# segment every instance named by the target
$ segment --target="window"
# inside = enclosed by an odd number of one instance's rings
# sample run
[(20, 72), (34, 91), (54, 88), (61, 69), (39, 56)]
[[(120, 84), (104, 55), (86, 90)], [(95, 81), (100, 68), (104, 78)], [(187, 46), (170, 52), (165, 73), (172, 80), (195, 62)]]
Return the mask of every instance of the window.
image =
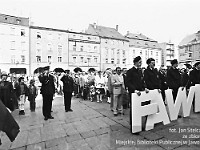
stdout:
[(94, 58), (94, 62), (97, 63), (97, 58)]
[(192, 57), (192, 53), (189, 53), (189, 57)]
[(89, 40), (92, 38), (88, 37)]
[(86, 58), (88, 59), (88, 63), (92, 62), (91, 61), (91, 58)]
[(83, 36), (80, 36), (81, 39), (83, 39)]
[(25, 46), (25, 42), (21, 42), (21, 49), (22, 51), (26, 50)]
[(97, 46), (94, 46), (94, 50), (96, 51), (97, 50)]
[(25, 63), (25, 56), (23, 55), (21, 55), (21, 63)]
[(11, 55), (11, 63), (13, 63), (14, 65), (15, 61), (15, 55)]
[(25, 29), (21, 29), (21, 36), (25, 36)]
[(58, 54), (59, 56), (62, 55), (62, 45), (58, 45)]
[(58, 62), (62, 62), (62, 57), (58, 57)]
[(76, 51), (76, 45), (73, 45), (73, 51)]
[(142, 55), (142, 50), (140, 50), (140, 55)]
[(52, 44), (50, 42), (47, 46), (47, 49), (50, 53), (52, 50)]
[(41, 33), (39, 32), (37, 32), (37, 39), (41, 39)]
[(127, 55), (126, 54), (125, 50), (123, 50), (123, 56)]
[(51, 63), (52, 56), (48, 56), (48, 62)]
[(108, 40), (105, 40), (106, 45), (108, 42)]
[(148, 55), (148, 51), (146, 49), (146, 57)]
[(133, 50), (133, 55), (135, 55), (135, 50)]
[(151, 55), (153, 55), (153, 51), (151, 51)]
[(158, 56), (158, 52), (156, 52), (156, 56)]
[(111, 64), (114, 64), (114, 58), (111, 59)]
[(11, 50), (15, 50), (15, 41), (11, 41)]
[(123, 59), (123, 62), (121, 63), (126, 64), (126, 59)]
[(73, 63), (76, 63), (76, 57), (73, 57)]
[(49, 34), (48, 35), (48, 39), (51, 40), (53, 39), (53, 37), (51, 33)]
[(106, 58), (106, 63), (108, 63), (108, 58)]
[(120, 64), (120, 60), (118, 58), (117, 60), (117, 64)]
[(81, 63), (83, 63), (84, 58), (82, 57), (80, 57)]
[(158, 63), (158, 59), (156, 59), (156, 63)]
[(58, 34), (58, 39), (61, 40), (62, 38), (62, 34)]
[(11, 35), (15, 35), (15, 28), (11, 27)]
[(80, 49), (80, 51), (83, 51), (83, 46), (81, 46)]
[(41, 62), (41, 56), (36, 56), (36, 62)]

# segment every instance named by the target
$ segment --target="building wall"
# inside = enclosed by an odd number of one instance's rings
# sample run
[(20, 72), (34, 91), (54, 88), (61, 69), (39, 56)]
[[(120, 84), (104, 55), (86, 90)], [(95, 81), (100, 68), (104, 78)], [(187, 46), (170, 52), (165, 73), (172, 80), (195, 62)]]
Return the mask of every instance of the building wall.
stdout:
[(162, 58), (161, 62), (163, 63), (160, 63), (166, 67), (171, 66), (171, 60), (175, 59), (175, 49), (174, 44), (170, 43), (166, 43), (166, 42), (164, 43), (159, 43), (159, 44), (162, 49), (162, 55), (161, 60)]
[(158, 68), (161, 66), (161, 50), (159, 49), (153, 48), (137, 47), (130, 46), (129, 58), (132, 59), (132, 63), (129, 67), (129, 68), (133, 66), (133, 59), (138, 56), (140, 56), (142, 59), (142, 67), (147, 67), (146, 60), (149, 58), (154, 58), (155, 60), (155, 67)]
[[(29, 30), (28, 26), (21, 25), (20, 23), (18, 24), (4, 23), (0, 22), (0, 54), (1, 52), (0, 59), (0, 67), (1, 71), (5, 71), (9, 73), (10, 72), (10, 68), (26, 68), (26, 71), (28, 74), (29, 70)], [(8, 19), (9, 21), (9, 16)]]
[(101, 61), (102, 63), (101, 70), (105, 70), (106, 68), (110, 68), (114, 69), (119, 66), (119, 67), (123, 68), (127, 68), (130, 62), (129, 63), (129, 59), (127, 59), (129, 54), (129, 42), (122, 40), (113, 39), (105, 38), (101, 38)]
[[(58, 68), (68, 69), (68, 33), (60, 30), (56, 30), (44, 28), (31, 27), (30, 30), (30, 60), (31, 64), (30, 69), (30, 74), (33, 74), (34, 70), (39, 67), (50, 66), (50, 70), (55, 70), (53, 69), (60, 67)], [(41, 61), (37, 60), (38, 55), (39, 56), (41, 57)]]
[(89, 68), (95, 68), (96, 70), (100, 70), (100, 48), (100, 40), (98, 36), (96, 36), (88, 34), (75, 32), (71, 33), (69, 31), (69, 69), (72, 71), (74, 68), (79, 67), (83, 70), (87, 72)]

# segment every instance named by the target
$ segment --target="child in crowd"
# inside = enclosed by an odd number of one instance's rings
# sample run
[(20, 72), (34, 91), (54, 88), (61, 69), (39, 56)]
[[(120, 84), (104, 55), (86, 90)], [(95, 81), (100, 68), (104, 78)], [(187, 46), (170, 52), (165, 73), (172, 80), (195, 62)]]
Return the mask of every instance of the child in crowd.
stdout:
[(18, 101), (19, 107), (19, 115), (25, 115), (24, 106), (26, 99), (26, 98), (28, 95), (28, 88), (26, 84), (24, 82), (24, 77), (20, 77), (18, 80), (19, 83), (16, 88), (16, 92), (19, 102)]
[(35, 81), (36, 80), (32, 79), (30, 80), (30, 84), (28, 88), (29, 90), (28, 99), (30, 103), (30, 108), (31, 112), (35, 112), (36, 105), (35, 98), (36, 98), (38, 94), (37, 87), (35, 85)]

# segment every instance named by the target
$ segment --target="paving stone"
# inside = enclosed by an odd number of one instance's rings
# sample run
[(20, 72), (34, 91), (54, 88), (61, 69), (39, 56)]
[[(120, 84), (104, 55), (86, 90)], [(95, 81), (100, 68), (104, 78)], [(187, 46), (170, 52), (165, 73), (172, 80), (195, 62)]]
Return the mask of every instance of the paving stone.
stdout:
[[(25, 145), (24, 147), (17, 148), (11, 149), (14, 150), (26, 150), (26, 149)], [(6, 149), (1, 149), (1, 148), (0, 146), (0, 150), (4, 150)]]
[(116, 131), (122, 129), (120, 128), (124, 128), (122, 125), (118, 124), (110, 126), (110, 128), (112, 131)]
[(28, 136), (28, 131), (23, 131), (19, 132), (19, 133), (17, 137), (13, 143), (12, 142), (11, 149), (25, 146), (26, 144), (27, 146)]
[(96, 136), (96, 133), (93, 131), (88, 131), (86, 132), (80, 133), (81, 135), (84, 139), (87, 138), (91, 137)]
[(52, 139), (45, 142), (46, 146), (46, 148), (52, 147), (63, 144), (63, 145), (67, 143), (65, 138), (55, 138), (57, 139)]
[(64, 124), (63, 127), (67, 135), (79, 134), (77, 133), (79, 133), (77, 129), (75, 129), (72, 123), (68, 123), (70, 124)]
[(112, 120), (107, 117), (102, 117), (102, 122), (103, 120), (106, 124), (111, 125), (116, 125), (117, 123), (116, 122)]
[(90, 131), (89, 126), (88, 126), (86, 121), (77, 121), (79, 122), (74, 122), (73, 124), (76, 129), (77, 129), (79, 133), (84, 132)]
[(68, 136), (67, 135), (66, 139), (68, 143), (70, 143), (74, 141), (81, 140), (83, 138), (79, 135), (81, 134), (76, 134)]
[(39, 143), (30, 145), (28, 145), (26, 150), (44, 150), (45, 148), (45, 143), (43, 142)]
[(92, 149), (96, 147), (96, 146), (100, 144), (99, 141), (99, 137), (98, 139), (95, 135), (95, 137), (86, 138), (85, 140)]
[(74, 141), (71, 143), (75, 149), (81, 149), (82, 150), (84, 146), (86, 149), (88, 146), (90, 150), (91, 149), (88, 144), (84, 139), (80, 140)]
[(91, 119), (91, 121), (101, 128), (109, 127), (109, 125), (102, 121), (101, 117), (97, 118), (95, 118)]
[(94, 130), (94, 131), (97, 135), (106, 134), (104, 133), (109, 133), (110, 132), (110, 128), (101, 128), (97, 130)]
[(33, 129), (28, 132), (28, 142), (27, 143), (28, 145), (41, 142), (42, 138), (41, 140), (41, 129), (39, 128), (35, 128), (37, 129)]
[(155, 140), (157, 140), (162, 138), (164, 137), (160, 135), (152, 132), (152, 133), (144, 135), (145, 138), (152, 141)]

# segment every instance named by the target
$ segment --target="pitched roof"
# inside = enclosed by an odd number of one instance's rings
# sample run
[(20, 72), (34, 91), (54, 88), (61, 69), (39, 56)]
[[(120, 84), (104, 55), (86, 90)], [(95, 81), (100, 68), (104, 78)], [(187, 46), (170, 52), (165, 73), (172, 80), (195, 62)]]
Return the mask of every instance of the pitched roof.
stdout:
[(158, 43), (158, 42), (154, 40), (149, 38), (142, 34), (137, 34), (129, 33), (126, 35), (125, 36), (129, 41), (129, 45), (133, 47), (137, 47), (152, 48), (161, 49), (161, 48)]
[(197, 37), (195, 33), (190, 35), (189, 35), (184, 38), (179, 44), (179, 46), (187, 45), (188, 44), (194, 41), (195, 40), (197, 40)]
[(88, 30), (85, 32), (87, 33), (100, 36), (101, 37), (114, 39), (123, 40), (127, 41), (127, 39), (114, 28), (107, 27), (95, 25), (89, 24)]

